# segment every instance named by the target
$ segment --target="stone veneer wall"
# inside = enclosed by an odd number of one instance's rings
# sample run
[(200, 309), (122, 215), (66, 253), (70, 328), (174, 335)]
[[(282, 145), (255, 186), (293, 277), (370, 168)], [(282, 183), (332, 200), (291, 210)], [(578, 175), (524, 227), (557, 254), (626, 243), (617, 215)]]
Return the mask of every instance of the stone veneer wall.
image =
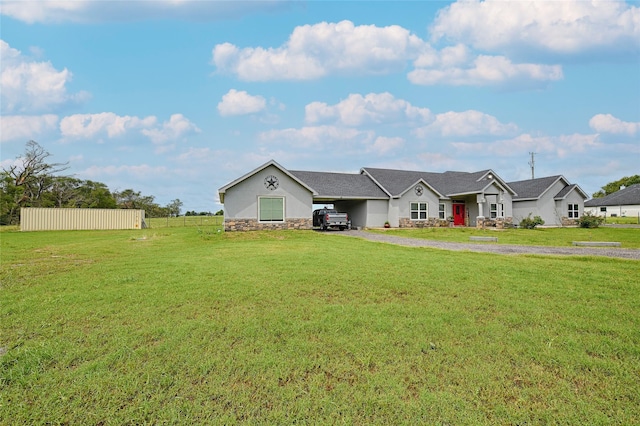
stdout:
[(409, 218), (400, 218), (399, 223), (399, 228), (413, 228), (436, 227), (449, 227), (450, 225), (448, 220), (444, 220), (436, 218), (429, 218), (425, 220), (412, 220)]
[(271, 230), (306, 229), (312, 229), (312, 218), (299, 218), (297, 219), (288, 219), (284, 222), (260, 222), (255, 219), (237, 219), (225, 220), (224, 225), (225, 231), (244, 231), (267, 230)]
[(562, 217), (561, 220), (561, 224), (563, 227), (570, 226), (578, 226), (578, 222), (577, 219), (572, 218), (570, 219), (566, 217)]
[(476, 220), (476, 228), (484, 228), (493, 227), (499, 229), (511, 228), (513, 220), (512, 217), (500, 218), (493, 219), (487, 218), (478, 217)]

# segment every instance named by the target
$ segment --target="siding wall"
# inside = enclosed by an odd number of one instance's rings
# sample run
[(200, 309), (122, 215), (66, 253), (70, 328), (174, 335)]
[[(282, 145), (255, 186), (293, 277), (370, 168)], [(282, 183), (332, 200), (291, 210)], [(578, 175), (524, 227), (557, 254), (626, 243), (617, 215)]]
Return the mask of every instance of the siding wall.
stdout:
[(105, 230), (128, 229), (141, 229), (145, 216), (145, 210), (117, 209), (86, 209), (64, 208), (21, 208), (21, 214), (20, 227), (21, 231), (67, 230)]

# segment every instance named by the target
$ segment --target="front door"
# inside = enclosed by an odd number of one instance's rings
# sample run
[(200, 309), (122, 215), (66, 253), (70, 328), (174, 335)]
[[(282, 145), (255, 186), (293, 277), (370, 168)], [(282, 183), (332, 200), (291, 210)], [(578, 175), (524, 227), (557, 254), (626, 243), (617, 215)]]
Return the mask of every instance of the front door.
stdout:
[(465, 204), (455, 204), (455, 203), (451, 206), (453, 207), (453, 211), (454, 225), (465, 225)]

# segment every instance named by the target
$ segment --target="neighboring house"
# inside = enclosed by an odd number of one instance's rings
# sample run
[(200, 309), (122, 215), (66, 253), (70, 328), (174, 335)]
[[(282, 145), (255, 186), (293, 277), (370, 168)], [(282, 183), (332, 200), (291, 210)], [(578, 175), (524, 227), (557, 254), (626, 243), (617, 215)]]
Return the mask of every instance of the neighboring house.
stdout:
[(585, 203), (585, 210), (595, 215), (607, 217), (640, 217), (640, 184), (635, 184), (603, 197), (592, 199)]
[(518, 224), (522, 218), (540, 216), (548, 226), (568, 226), (575, 225), (578, 218), (582, 216), (584, 209), (584, 201), (589, 197), (578, 185), (572, 184), (561, 175), (511, 182), (507, 183), (517, 194), (513, 199), (512, 211), (514, 224)]
[[(471, 173), (463, 172), (436, 173), (373, 168), (362, 168), (359, 173), (336, 173), (288, 170), (272, 160), (219, 189), (220, 202), (225, 205), (225, 230), (288, 229), (311, 229), (313, 205), (333, 204), (338, 211), (349, 213), (353, 228), (382, 227), (387, 221), (392, 227), (459, 226), (495, 226), (499, 228), (510, 224), (516, 215), (515, 209), (518, 192), (490, 169)], [(551, 183), (551, 210), (577, 204), (577, 215), (581, 214), (585, 194), (575, 185), (571, 185), (561, 176), (556, 183)], [(533, 216), (549, 209), (544, 204), (548, 197), (538, 194), (539, 202), (534, 204)], [(567, 183), (559, 188), (561, 182)]]

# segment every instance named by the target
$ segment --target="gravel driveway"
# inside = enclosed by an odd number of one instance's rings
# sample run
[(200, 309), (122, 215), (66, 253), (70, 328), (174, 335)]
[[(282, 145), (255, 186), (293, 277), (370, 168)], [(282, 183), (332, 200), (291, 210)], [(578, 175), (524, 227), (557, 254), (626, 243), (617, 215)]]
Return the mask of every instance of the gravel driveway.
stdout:
[(447, 250), (481, 252), (503, 254), (531, 254), (554, 255), (593, 256), (600, 256), (629, 259), (640, 260), (640, 250), (609, 247), (593, 248), (575, 247), (524, 246), (489, 243), (467, 243), (449, 242), (409, 238), (357, 230), (351, 230), (342, 232), (335, 232), (334, 235), (340, 235), (360, 238), (372, 241), (381, 242), (413, 247), (428, 247)]

